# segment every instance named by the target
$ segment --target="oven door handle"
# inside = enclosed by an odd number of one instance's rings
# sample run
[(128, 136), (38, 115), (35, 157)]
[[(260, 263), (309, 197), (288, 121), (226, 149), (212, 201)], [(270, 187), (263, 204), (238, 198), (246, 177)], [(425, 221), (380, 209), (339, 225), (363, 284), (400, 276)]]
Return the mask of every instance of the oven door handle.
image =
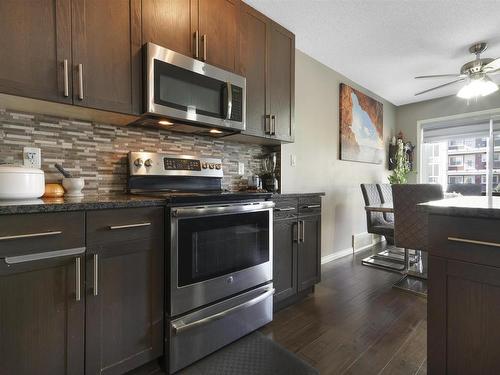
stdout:
[(271, 288), (266, 291), (258, 296), (248, 301), (230, 308), (218, 313), (204, 318), (190, 323), (184, 323), (182, 320), (178, 323), (172, 323), (172, 328), (175, 335), (180, 334), (184, 332), (198, 327), (203, 326), (218, 320), (222, 319), (227, 316), (238, 311), (248, 308), (266, 299), (274, 294), (275, 290), (274, 288)]
[(171, 215), (176, 218), (189, 217), (197, 217), (219, 215), (233, 213), (239, 213), (250, 212), (268, 209), (272, 209), (275, 205), (275, 203), (271, 201), (265, 201), (265, 202), (238, 204), (218, 205), (186, 207), (173, 208)]

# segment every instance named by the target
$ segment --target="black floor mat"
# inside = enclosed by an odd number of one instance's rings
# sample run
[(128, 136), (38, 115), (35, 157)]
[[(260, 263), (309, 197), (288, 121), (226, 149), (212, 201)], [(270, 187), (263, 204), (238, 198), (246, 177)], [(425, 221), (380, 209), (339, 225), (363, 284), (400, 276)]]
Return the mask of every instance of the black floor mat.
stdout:
[(300, 375), (317, 375), (319, 372), (294, 354), (265, 336), (259, 332), (255, 332), (225, 347), (179, 372), (176, 374), (187, 375)]

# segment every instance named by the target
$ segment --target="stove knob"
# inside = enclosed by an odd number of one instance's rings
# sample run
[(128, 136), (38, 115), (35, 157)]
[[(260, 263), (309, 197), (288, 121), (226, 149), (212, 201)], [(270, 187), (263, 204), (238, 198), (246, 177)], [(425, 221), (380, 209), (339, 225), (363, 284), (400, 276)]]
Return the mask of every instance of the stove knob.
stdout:
[(202, 168), (205, 169), (207, 169), (208, 165), (206, 162), (203, 162), (202, 164)]
[(219, 170), (221, 169), (221, 164), (216, 164), (215, 167), (218, 171)]
[(214, 164), (212, 163), (209, 164), (209, 169), (214, 169)]
[(153, 165), (153, 161), (151, 159), (147, 159), (144, 164), (145, 164), (146, 167), (151, 167)]
[(143, 166), (144, 163), (142, 159), (139, 158), (134, 161), (134, 165), (137, 167), (139, 167)]

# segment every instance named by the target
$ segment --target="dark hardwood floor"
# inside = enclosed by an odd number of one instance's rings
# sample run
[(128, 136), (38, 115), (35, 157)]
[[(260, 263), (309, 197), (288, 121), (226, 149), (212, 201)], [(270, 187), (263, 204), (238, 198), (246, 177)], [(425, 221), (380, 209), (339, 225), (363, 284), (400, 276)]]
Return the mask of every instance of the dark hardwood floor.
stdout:
[(369, 250), (323, 265), (322, 270), (322, 282), (316, 286), (315, 293), (300, 303), (287, 308), (275, 314), (274, 321), (265, 327), (261, 331), (296, 354), (319, 370), (322, 375), (333, 374), (426, 374), (426, 338), (427, 334), (426, 299), (391, 287), (402, 276), (398, 274), (361, 265), (361, 259), (369, 255)]

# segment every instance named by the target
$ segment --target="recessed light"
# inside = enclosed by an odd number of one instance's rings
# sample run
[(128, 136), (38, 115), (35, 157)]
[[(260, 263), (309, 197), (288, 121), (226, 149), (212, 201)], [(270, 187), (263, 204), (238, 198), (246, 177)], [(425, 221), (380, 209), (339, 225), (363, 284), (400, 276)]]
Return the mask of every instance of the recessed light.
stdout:
[(167, 126), (172, 125), (173, 125), (173, 123), (169, 121), (165, 120), (161, 120), (157, 122), (159, 123), (158, 124)]
[(210, 130), (209, 132), (213, 134), (219, 134), (224, 133), (220, 130), (216, 129), (210, 129)]

